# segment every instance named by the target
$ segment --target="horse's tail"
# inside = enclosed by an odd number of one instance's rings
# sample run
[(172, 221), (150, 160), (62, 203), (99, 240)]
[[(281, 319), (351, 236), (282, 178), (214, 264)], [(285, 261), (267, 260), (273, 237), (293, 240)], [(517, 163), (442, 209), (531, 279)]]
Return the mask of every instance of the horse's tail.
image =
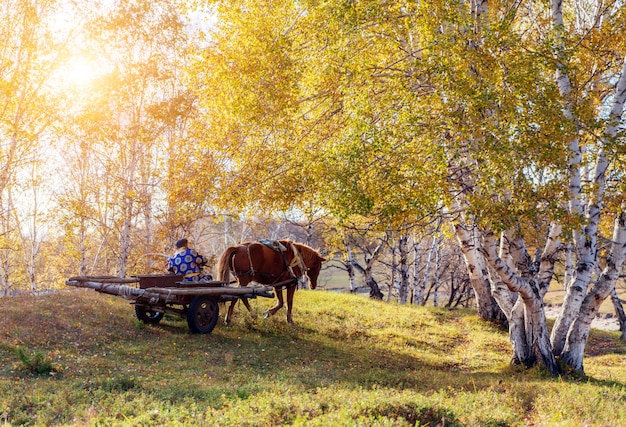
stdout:
[(230, 274), (231, 260), (234, 254), (238, 249), (237, 247), (228, 247), (222, 254), (218, 262), (218, 280), (226, 283), (230, 282)]

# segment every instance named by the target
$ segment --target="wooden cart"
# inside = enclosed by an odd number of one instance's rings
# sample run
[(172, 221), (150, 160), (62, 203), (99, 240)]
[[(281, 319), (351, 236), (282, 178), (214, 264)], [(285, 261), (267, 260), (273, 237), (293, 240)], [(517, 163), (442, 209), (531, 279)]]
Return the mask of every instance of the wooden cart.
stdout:
[(233, 301), (241, 298), (274, 297), (272, 287), (261, 285), (245, 287), (233, 287), (224, 282), (216, 281), (207, 281), (193, 282), (183, 281), (183, 275), (161, 274), (134, 276), (130, 278), (119, 278), (111, 276), (79, 276), (70, 278), (65, 282), (69, 286), (94, 289), (98, 292), (119, 296), (133, 301), (136, 317), (144, 323), (156, 324), (160, 322), (165, 313), (177, 315), (186, 319), (190, 330), (195, 333), (208, 334), (213, 330), (219, 320), (219, 302)]

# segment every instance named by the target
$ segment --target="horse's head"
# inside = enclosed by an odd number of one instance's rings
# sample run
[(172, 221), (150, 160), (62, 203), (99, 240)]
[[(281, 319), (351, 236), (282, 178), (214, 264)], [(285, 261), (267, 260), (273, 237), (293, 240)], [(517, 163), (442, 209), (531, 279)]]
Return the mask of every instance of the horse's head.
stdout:
[(303, 256), (303, 260), (308, 270), (306, 275), (309, 277), (311, 289), (315, 289), (317, 285), (317, 280), (321, 269), (322, 263), (327, 260), (322, 257), (319, 253), (311, 249), (305, 255), (302, 250)]

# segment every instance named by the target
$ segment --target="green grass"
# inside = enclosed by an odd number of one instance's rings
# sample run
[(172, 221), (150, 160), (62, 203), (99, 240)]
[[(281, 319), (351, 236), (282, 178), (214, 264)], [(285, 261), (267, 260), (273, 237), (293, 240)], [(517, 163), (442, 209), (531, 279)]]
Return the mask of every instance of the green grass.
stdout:
[[(167, 316), (159, 326), (148, 326), (135, 321), (132, 306), (123, 299), (86, 290), (68, 290), (51, 296), (0, 298), (0, 425), (58, 425), (341, 426), (521, 426), (525, 425), (568, 426), (609, 426), (626, 424), (626, 346), (617, 340), (619, 333), (593, 331), (585, 362), (588, 378), (553, 378), (538, 369), (527, 370), (509, 366), (510, 348), (506, 331), (478, 319), (473, 311), (450, 311), (377, 302), (357, 295), (319, 291), (298, 291), (295, 296), (294, 325), (286, 325), (284, 310), (268, 320), (259, 316), (272, 302), (266, 299), (252, 300), (256, 320), (238, 304), (232, 326), (218, 325), (210, 335), (191, 335), (184, 320)], [(39, 355), (38, 364), (55, 368), (41, 373), (25, 369), (16, 352), (19, 347), (28, 355)]]

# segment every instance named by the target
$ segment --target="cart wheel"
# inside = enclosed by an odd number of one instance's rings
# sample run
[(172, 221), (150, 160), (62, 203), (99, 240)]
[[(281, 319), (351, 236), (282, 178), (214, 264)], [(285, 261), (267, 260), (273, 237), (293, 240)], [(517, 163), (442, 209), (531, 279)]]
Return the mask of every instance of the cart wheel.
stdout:
[(217, 324), (219, 316), (219, 309), (217, 301), (213, 298), (206, 296), (196, 296), (192, 301), (187, 312), (187, 322), (191, 331), (195, 333), (207, 334), (211, 332)]
[(158, 324), (164, 316), (164, 313), (153, 310), (144, 306), (139, 305), (135, 305), (135, 312), (137, 319), (145, 323), (154, 324)]

